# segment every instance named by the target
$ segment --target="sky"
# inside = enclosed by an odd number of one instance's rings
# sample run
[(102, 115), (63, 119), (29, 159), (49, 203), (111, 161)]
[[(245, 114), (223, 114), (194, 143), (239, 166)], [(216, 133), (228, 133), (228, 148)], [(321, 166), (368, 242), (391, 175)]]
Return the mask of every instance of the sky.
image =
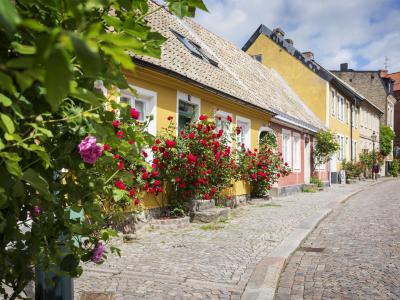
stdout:
[(349, 68), (357, 70), (373, 70), (384, 69), (386, 57), (389, 72), (395, 72), (400, 71), (400, 0), (203, 0), (207, 6), (209, 13), (197, 12), (196, 21), (206, 28), (218, 35), (232, 42), (241, 48), (261, 23), (271, 29), (279, 27), (285, 32), (285, 38), (291, 38), (294, 42), (294, 46), (301, 52), (310, 51), (314, 52), (314, 59), (328, 69), (337, 70), (341, 63), (349, 63)]

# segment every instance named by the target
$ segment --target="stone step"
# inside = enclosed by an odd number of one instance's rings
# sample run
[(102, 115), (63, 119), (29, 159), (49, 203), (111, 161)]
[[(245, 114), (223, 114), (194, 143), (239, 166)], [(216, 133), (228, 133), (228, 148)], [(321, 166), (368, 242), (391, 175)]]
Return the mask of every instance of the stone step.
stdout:
[(197, 223), (209, 223), (216, 222), (221, 218), (229, 218), (231, 209), (226, 207), (224, 208), (213, 208), (202, 211), (196, 211), (192, 212), (191, 219), (192, 222)]
[(196, 200), (192, 201), (191, 210), (192, 211), (202, 211), (215, 208), (215, 200), (211, 199), (213, 200)]

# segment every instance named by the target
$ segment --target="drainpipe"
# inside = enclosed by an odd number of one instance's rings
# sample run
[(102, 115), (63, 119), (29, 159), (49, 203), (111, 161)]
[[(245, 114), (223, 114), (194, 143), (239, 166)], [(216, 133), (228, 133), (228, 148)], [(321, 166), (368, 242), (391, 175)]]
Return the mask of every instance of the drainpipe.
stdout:
[(356, 108), (357, 99), (355, 98), (353, 98), (354, 105), (351, 105), (351, 109), (350, 114), (351, 112), (350, 123), (350, 147), (351, 161), (353, 161), (353, 126), (354, 122), (353, 117), (353, 113), (354, 111), (354, 116), (356, 119), (356, 113), (355, 106)]

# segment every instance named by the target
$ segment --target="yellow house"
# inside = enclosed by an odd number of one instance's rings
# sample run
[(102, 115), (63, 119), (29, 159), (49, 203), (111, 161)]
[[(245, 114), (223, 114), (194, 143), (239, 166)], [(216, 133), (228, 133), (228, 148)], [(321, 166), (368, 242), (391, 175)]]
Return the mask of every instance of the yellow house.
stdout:
[[(126, 71), (129, 84), (138, 91), (136, 95), (121, 90), (119, 99), (129, 103), (139, 111), (142, 119), (152, 115), (153, 117), (148, 130), (155, 135), (167, 125), (169, 116), (173, 117), (179, 128), (191, 121), (192, 116), (197, 117), (202, 113), (212, 117), (224, 117), (231, 116), (233, 120), (232, 124), (217, 124), (217, 126), (228, 126), (228, 130), (232, 131), (238, 126), (243, 129), (238, 137), (247, 148), (257, 148), (261, 132), (268, 131), (272, 117), (279, 116), (281, 111), (305, 128), (303, 132), (316, 131), (323, 126), (316, 116), (306, 109), (299, 98), (279, 75), (255, 61), (250, 56), (230, 43), (211, 33), (189, 19), (180, 20), (163, 8), (158, 10), (146, 18), (153, 30), (160, 33), (168, 39), (162, 46), (162, 53), (160, 59), (134, 56), (136, 69)], [(250, 187), (244, 182), (237, 182), (229, 192), (239, 201), (247, 197)], [(144, 203), (146, 208), (155, 208), (160, 206), (162, 196), (156, 199), (149, 196)], [(157, 5), (149, 1), (152, 6)]]
[[(332, 182), (336, 182), (343, 160), (348, 160), (356, 161), (362, 150), (360, 146), (360, 106), (369, 106), (369, 102), (365, 97), (352, 87), (316, 62), (312, 52), (306, 52), (302, 53), (294, 47), (293, 39), (285, 38), (285, 33), (279, 28), (271, 30), (262, 24), (242, 48), (255, 59), (263, 64), (276, 70), (288, 83), (291, 88), (299, 95), (306, 105), (310, 108), (326, 127), (335, 133), (340, 146), (338, 153), (333, 158), (330, 165), (332, 176)], [(374, 114), (380, 114), (375, 109)]]

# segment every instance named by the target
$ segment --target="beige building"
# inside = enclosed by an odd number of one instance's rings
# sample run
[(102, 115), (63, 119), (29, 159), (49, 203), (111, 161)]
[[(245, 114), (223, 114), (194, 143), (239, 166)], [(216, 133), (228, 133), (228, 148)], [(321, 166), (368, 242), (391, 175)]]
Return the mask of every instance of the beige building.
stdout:
[(372, 137), (375, 132), (376, 139), (375, 146), (375, 150), (379, 150), (379, 132), (380, 118), (383, 116), (384, 112), (377, 107), (371, 103), (367, 102), (363, 102), (360, 107), (359, 120), (359, 124), (360, 130), (359, 128), (360, 135), (359, 144), (359, 148), (361, 152), (367, 151), (369, 152), (373, 151), (374, 143)]

